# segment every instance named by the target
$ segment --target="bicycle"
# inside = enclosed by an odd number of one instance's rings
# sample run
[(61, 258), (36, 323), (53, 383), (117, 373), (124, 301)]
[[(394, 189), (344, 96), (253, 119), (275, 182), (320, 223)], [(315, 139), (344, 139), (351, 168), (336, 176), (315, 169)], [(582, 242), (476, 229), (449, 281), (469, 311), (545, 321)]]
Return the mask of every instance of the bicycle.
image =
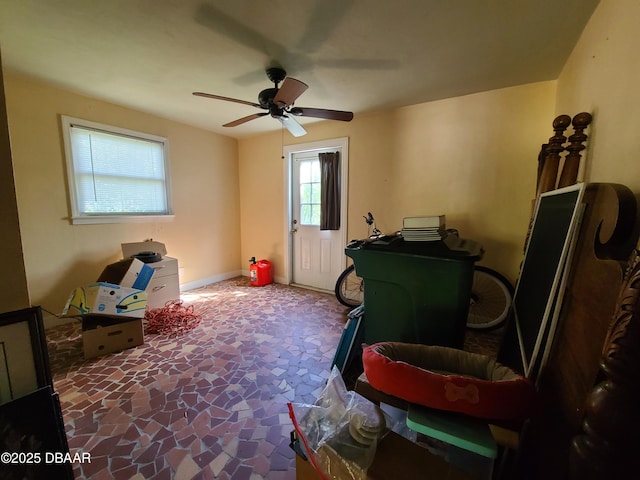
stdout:
[(471, 329), (480, 330), (487, 330), (499, 327), (506, 321), (510, 314), (514, 291), (512, 284), (499, 272), (487, 267), (476, 265), (474, 271), (469, 309), (466, 326)]
[[(514, 293), (514, 289), (511, 283), (501, 274), (495, 270), (487, 267), (475, 265), (467, 321), (467, 328), (478, 330), (487, 330), (497, 328), (505, 322), (509, 315)], [(364, 280), (357, 275), (354, 264), (350, 264), (338, 277), (335, 288), (335, 295), (339, 302), (345, 306), (352, 308), (360, 307), (364, 300)], [(368, 241), (374, 240), (385, 236), (375, 225), (375, 221), (370, 211), (365, 219), (368, 225)]]
[[(335, 295), (339, 302), (345, 306), (352, 308), (356, 308), (362, 304), (364, 300), (364, 284), (363, 279), (358, 276), (355, 271), (355, 265), (352, 263), (341, 273), (336, 282), (335, 289)], [(374, 240), (383, 236), (382, 232), (376, 226), (374, 217), (370, 211), (367, 215), (363, 217), (368, 226), (368, 232), (367, 239)], [(354, 240), (348, 245), (352, 245), (356, 242), (361, 242), (361, 240)]]

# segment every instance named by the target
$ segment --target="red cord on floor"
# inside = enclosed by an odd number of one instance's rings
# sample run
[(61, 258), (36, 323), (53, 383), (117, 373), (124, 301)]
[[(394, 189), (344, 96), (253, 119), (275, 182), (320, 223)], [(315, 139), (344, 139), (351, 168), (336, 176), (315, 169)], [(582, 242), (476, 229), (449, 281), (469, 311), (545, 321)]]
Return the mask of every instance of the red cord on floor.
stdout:
[(194, 305), (184, 306), (182, 300), (174, 300), (166, 303), (164, 307), (147, 310), (144, 317), (145, 323), (145, 334), (160, 334), (173, 336), (185, 333), (195, 328), (200, 323), (201, 315), (194, 312)]

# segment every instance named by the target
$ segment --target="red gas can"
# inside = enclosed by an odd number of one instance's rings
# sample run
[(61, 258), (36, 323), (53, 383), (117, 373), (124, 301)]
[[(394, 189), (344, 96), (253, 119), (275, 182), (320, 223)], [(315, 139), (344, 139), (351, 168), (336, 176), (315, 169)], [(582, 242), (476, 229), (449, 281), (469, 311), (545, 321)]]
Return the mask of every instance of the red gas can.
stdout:
[(252, 286), (263, 286), (271, 283), (272, 281), (271, 271), (272, 265), (270, 261), (262, 259), (256, 262), (252, 257), (250, 267), (250, 282)]

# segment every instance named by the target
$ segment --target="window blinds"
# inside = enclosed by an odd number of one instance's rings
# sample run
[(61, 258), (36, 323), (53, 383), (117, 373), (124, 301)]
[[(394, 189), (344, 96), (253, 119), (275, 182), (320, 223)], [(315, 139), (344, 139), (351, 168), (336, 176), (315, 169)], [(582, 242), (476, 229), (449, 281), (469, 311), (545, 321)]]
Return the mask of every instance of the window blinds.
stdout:
[(164, 146), (162, 142), (106, 132), (71, 124), (70, 137), (73, 155), (77, 201), (80, 215), (109, 215), (120, 214), (149, 215), (168, 214), (168, 208), (164, 152)]

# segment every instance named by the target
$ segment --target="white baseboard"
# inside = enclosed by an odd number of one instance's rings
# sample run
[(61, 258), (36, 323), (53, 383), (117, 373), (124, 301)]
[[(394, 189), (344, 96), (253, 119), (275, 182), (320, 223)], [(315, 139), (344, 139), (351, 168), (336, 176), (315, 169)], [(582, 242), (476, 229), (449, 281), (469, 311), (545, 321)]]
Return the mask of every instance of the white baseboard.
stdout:
[(210, 284), (215, 283), (232, 278), (242, 275), (244, 275), (243, 271), (239, 270), (228, 272), (210, 277), (190, 282), (180, 284), (180, 291), (186, 291), (195, 289), (203, 287)]

